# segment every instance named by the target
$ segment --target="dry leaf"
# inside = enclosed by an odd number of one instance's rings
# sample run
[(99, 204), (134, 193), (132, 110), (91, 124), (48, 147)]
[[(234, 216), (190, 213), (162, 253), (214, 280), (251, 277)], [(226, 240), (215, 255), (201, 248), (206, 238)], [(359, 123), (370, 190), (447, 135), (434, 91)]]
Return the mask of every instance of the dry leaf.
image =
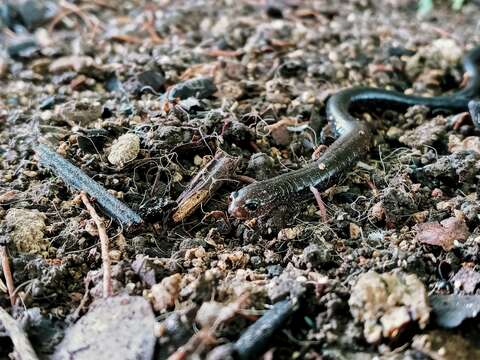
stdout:
[(460, 220), (454, 217), (452, 217), (439, 222), (433, 222), (418, 224), (413, 228), (417, 231), (415, 238), (419, 242), (442, 247), (447, 251), (451, 250), (454, 246), (454, 241), (457, 240), (462, 242), (466, 240), (469, 234), (467, 226), (464, 220)]

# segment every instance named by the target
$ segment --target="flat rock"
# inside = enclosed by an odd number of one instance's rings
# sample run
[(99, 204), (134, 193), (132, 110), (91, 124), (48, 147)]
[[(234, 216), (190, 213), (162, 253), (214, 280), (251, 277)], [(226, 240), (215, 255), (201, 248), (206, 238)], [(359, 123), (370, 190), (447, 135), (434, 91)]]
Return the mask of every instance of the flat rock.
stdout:
[(52, 356), (52, 360), (70, 360), (113, 359), (120, 360), (143, 359), (152, 359), (156, 340), (154, 333), (155, 317), (148, 301), (141, 297), (118, 296), (96, 301), (91, 306), (89, 312), (70, 328), (66, 332), (65, 337)]
[(213, 94), (217, 89), (212, 79), (208, 77), (198, 77), (196, 78), (190, 79), (179, 83), (173, 86), (169, 91), (168, 99), (172, 100), (176, 98), (182, 99), (186, 99), (190, 97), (195, 97), (199, 99), (207, 98), (213, 95)]
[(460, 325), (466, 318), (475, 318), (480, 312), (480, 296), (476, 295), (468, 295), (464, 296), (456, 295), (439, 295), (430, 297), (430, 301), (435, 318), (435, 322), (440, 326), (444, 328), (454, 328)]

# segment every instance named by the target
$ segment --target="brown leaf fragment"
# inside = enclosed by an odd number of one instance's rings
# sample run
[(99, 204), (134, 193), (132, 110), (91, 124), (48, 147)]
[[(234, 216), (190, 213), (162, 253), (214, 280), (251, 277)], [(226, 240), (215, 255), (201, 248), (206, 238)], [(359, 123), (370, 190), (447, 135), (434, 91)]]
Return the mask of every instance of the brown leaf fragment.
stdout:
[(462, 242), (466, 240), (469, 234), (468, 228), (464, 220), (460, 220), (454, 217), (450, 217), (440, 222), (433, 222), (417, 224), (414, 228), (417, 232), (415, 240), (419, 242), (442, 247), (446, 251), (450, 251), (454, 246), (454, 242), (458, 241)]
[(11, 190), (7, 191), (0, 193), (0, 204), (4, 204), (12, 202), (16, 200), (19, 195), (19, 192), (15, 190)]
[(280, 145), (288, 145), (291, 140), (291, 136), (290, 132), (287, 127), (291, 126), (298, 125), (298, 119), (285, 117), (273, 124), (267, 125), (266, 128), (270, 133), (275, 142)]
[(191, 66), (184, 71), (180, 76), (180, 80), (185, 80), (197, 77), (204, 76), (213, 76), (214, 74), (215, 68), (219, 65), (215, 62), (211, 63), (197, 64)]
[(362, 228), (356, 224), (352, 223), (350, 223), (349, 226), (349, 231), (350, 237), (351, 239), (355, 239), (359, 238), (362, 234)]
[(199, 205), (206, 202), (209, 196), (209, 191), (205, 189), (202, 189), (192, 195), (181, 202), (176, 211), (173, 215), (173, 220), (176, 222), (180, 222), (194, 212)]

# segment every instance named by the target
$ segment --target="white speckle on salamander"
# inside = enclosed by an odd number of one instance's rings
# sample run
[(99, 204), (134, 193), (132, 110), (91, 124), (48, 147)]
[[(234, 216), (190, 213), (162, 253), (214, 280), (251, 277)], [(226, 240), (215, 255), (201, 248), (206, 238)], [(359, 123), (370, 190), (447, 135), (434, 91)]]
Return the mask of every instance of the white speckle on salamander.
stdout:
[(321, 170), (325, 170), (326, 169), (326, 165), (323, 163), (319, 163), (318, 168)]

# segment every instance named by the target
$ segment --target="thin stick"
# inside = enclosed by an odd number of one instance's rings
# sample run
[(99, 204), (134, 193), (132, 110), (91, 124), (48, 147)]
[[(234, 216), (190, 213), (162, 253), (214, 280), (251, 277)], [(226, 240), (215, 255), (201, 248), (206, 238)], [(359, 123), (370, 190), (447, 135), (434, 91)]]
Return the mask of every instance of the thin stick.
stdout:
[(245, 175), (234, 175), (233, 178), (241, 182), (249, 184), (256, 182), (257, 181), (253, 178)]
[(112, 296), (113, 292), (112, 286), (111, 271), (111, 264), (109, 254), (109, 240), (103, 220), (97, 213), (93, 206), (91, 204), (85, 192), (81, 192), (80, 195), (83, 202), (85, 206), (89, 212), (91, 217), (96, 224), (98, 231), (100, 239), (101, 245), (101, 252), (103, 272), (103, 296), (104, 298)]
[(281, 328), (285, 322), (299, 307), (298, 299), (293, 300), (285, 299), (274, 304), (271, 309), (267, 310), (258, 320), (247, 328), (233, 346), (238, 359), (243, 360), (257, 358), (265, 351), (273, 334)]
[(91, 281), (88, 277), (87, 280), (85, 282), (85, 291), (80, 303), (77, 308), (74, 312), (72, 316), (72, 320), (75, 322), (80, 316), (81, 311), (85, 308), (87, 303), (89, 299), (89, 285)]
[(66, 184), (80, 191), (85, 192), (91, 197), (95, 198), (97, 203), (106, 211), (108, 215), (114, 218), (123, 225), (127, 227), (142, 223), (141, 217), (127, 206), (111, 194), (102, 186), (87, 175), (80, 169), (72, 164), (47, 146), (40, 144), (34, 148), (41, 164), (49, 168), (55, 175), (60, 177)]
[(15, 320), (12, 316), (10, 316), (6, 310), (0, 307), (0, 323), (2, 323), (2, 331), (6, 331), (10, 337), (14, 347), (15, 358), (25, 360), (39, 360), (24, 330), (20, 324), (20, 321)]
[(0, 245), (0, 254), (2, 266), (2, 268), (6, 282), (11, 305), (14, 306), (14, 305), (16, 301), (15, 288), (11, 271), (9, 263), (8, 255), (6, 250), (6, 246), (2, 245)]

